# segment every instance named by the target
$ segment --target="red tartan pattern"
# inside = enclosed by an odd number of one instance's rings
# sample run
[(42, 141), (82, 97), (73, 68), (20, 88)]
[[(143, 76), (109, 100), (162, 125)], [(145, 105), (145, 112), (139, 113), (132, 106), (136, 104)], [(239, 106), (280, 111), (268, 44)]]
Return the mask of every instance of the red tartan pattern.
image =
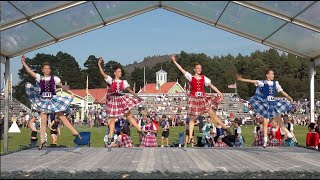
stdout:
[(221, 101), (221, 100), (219, 97), (215, 96), (205, 96), (201, 97), (189, 96), (188, 100), (188, 104), (187, 109), (189, 115), (193, 115), (196, 116), (201, 115), (204, 113), (208, 112), (209, 108), (216, 109)]
[(107, 113), (109, 117), (117, 117), (122, 116), (127, 113), (130, 112), (131, 108), (138, 105), (142, 102), (142, 100), (132, 97), (126, 95), (120, 96), (118, 96), (112, 95), (108, 97), (107, 102)]

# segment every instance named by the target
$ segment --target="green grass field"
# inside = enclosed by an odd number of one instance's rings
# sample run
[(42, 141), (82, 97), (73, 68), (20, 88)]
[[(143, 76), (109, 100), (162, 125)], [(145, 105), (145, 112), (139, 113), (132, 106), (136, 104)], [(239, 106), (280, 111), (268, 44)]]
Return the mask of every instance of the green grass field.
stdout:
[[(21, 145), (26, 145), (30, 143), (31, 130), (28, 128), (20, 128), (21, 133), (9, 134), (9, 138), (8, 142), (9, 146), (9, 152), (15, 151), (19, 149)], [(106, 133), (106, 126), (102, 126), (98, 128), (79, 127), (75, 129), (81, 132), (86, 131), (91, 132), (91, 147), (104, 147), (104, 142), (103, 140)], [(73, 138), (72, 133), (67, 128), (63, 127), (61, 130), (61, 136), (58, 136), (58, 146), (61, 145), (74, 147)], [(305, 141), (306, 135), (308, 131), (307, 126), (294, 126), (294, 133), (298, 141), (298, 145), (305, 146)], [(246, 147), (251, 146), (253, 138), (253, 132), (254, 126), (252, 125), (246, 127), (242, 126), (243, 135), (246, 141), (245, 144)], [(185, 132), (185, 126), (179, 126), (174, 128), (170, 127), (169, 143), (172, 144), (173, 142), (178, 143), (178, 136), (179, 132)], [(139, 143), (138, 134), (135, 128), (131, 128), (131, 137), (136, 147)], [(52, 144), (52, 137), (51, 139), (49, 128), (47, 128), (48, 140), (48, 145)], [(158, 132), (158, 138), (157, 138), (159, 147), (161, 145), (161, 141), (160, 137), (162, 132), (161, 128)], [(200, 136), (198, 125), (195, 128), (195, 136)], [(3, 152), (3, 142), (1, 139), (1, 155)], [(39, 132), (38, 135), (39, 138)], [(37, 141), (40, 142), (40, 140)]]

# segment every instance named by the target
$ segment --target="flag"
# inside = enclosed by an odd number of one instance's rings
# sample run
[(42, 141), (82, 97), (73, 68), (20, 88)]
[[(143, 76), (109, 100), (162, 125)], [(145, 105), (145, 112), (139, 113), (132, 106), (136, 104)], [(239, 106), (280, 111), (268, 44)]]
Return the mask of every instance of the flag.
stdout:
[(88, 77), (87, 75), (86, 88), (86, 94), (88, 97), (89, 92), (88, 91)]
[(235, 89), (237, 88), (236, 83), (228, 85), (228, 88)]

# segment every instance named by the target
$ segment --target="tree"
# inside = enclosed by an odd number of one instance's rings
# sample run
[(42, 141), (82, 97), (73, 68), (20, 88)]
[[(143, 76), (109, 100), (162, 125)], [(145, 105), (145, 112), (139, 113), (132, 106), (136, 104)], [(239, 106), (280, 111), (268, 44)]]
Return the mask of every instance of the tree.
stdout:
[[(100, 72), (99, 68), (98, 67), (98, 58), (93, 55), (90, 55), (86, 61), (85, 60), (84, 67), (86, 68), (84, 71), (84, 82), (86, 82), (86, 76), (88, 76), (88, 80), (89, 82), (88, 84), (89, 88), (99, 88), (106, 87), (106, 83), (104, 83), (105, 81), (103, 77)], [(102, 67), (104, 67), (104, 62), (102, 62)]]

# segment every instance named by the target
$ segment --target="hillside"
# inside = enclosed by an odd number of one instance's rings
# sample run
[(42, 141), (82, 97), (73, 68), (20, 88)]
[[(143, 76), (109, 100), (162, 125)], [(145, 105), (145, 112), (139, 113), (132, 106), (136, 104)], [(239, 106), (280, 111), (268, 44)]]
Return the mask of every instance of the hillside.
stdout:
[(143, 61), (138, 63), (130, 64), (126, 66), (124, 66), (124, 70), (125, 70), (127, 74), (131, 74), (134, 70), (135, 67), (143, 68), (144, 66), (147, 67), (152, 67), (159, 63), (170, 61), (170, 56), (168, 55), (160, 55), (162, 56), (157, 56), (145, 57)]

